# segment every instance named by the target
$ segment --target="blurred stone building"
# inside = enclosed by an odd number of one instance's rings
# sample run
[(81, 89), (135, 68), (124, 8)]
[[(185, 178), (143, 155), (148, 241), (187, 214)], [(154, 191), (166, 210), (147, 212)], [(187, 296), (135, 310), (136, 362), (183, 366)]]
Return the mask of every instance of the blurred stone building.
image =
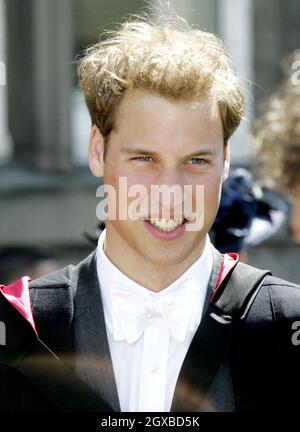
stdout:
[[(96, 225), (96, 189), (99, 183), (90, 173), (87, 166), (87, 147), (90, 122), (82, 97), (76, 88), (75, 58), (84, 47), (95, 42), (103, 30), (109, 28), (127, 14), (138, 12), (147, 2), (139, 0), (0, 0), (0, 210), (0, 248), (9, 245), (38, 245), (56, 254), (61, 263), (78, 261), (94, 248), (83, 236), (82, 231), (93, 233)], [(251, 159), (250, 133), (253, 120), (261, 109), (261, 102), (265, 100), (283, 78), (279, 62), (286, 53), (300, 47), (300, 2), (295, 0), (179, 0), (173, 0), (174, 8), (190, 22), (221, 35), (232, 57), (233, 62), (242, 77), (248, 99), (247, 119), (232, 139), (233, 164), (248, 166)], [(283, 229), (279, 234), (250, 253), (250, 262), (262, 267), (268, 267), (276, 274), (300, 282), (299, 248), (292, 245)], [(152, 0), (153, 6), (158, 7), (159, 0)]]

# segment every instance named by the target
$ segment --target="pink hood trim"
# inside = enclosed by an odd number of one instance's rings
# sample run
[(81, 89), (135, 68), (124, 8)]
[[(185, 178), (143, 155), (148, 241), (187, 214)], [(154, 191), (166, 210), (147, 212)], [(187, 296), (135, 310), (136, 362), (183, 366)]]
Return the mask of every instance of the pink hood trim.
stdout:
[(239, 255), (236, 253), (225, 253), (227, 254), (222, 254), (222, 262), (221, 269), (217, 285), (211, 298), (210, 302), (211, 304), (221, 284), (229, 273), (230, 273), (237, 264), (239, 260)]
[(0, 291), (13, 307), (15, 307), (21, 314), (31, 325), (37, 336), (37, 332), (32, 312), (29, 291), (29, 283), (32, 279), (28, 276), (25, 276), (6, 286), (4, 285), (0, 285)]

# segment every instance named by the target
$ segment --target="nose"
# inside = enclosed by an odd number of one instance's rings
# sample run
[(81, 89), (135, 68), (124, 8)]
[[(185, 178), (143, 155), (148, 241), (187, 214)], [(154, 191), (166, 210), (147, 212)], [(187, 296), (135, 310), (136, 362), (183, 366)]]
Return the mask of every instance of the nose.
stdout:
[(164, 167), (166, 168), (162, 169), (155, 179), (156, 180), (156, 184), (160, 185), (164, 185), (164, 184), (169, 186), (178, 185), (181, 187), (184, 185), (184, 180), (182, 174), (179, 169), (178, 169), (174, 167)]
[(159, 213), (161, 217), (179, 219), (183, 218), (184, 184), (184, 179), (182, 173), (177, 169), (172, 167), (162, 169), (160, 172), (155, 178), (155, 182), (153, 185), (151, 193), (151, 203), (153, 214)]

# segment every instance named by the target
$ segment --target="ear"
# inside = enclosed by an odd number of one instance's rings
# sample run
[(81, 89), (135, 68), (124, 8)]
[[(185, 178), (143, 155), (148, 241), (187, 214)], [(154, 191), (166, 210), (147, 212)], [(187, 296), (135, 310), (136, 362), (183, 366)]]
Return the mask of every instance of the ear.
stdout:
[(223, 177), (223, 182), (227, 179), (229, 175), (230, 165), (230, 146), (228, 141), (225, 145), (224, 150), (224, 160)]
[(102, 177), (103, 175), (104, 163), (103, 159), (104, 151), (104, 139), (99, 129), (96, 125), (92, 125), (89, 141), (88, 158), (89, 162), (89, 166), (91, 171), (95, 177)]

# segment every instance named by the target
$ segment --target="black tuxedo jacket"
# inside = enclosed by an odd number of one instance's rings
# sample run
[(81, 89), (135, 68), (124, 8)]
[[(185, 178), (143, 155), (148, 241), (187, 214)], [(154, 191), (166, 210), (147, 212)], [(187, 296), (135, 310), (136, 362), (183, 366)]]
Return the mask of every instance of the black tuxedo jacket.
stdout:
[[(297, 409), (300, 402), (300, 347), (294, 334), (297, 323), (300, 319), (300, 287), (268, 275), (236, 336), (229, 355), (222, 364), (208, 392), (204, 395), (196, 380), (191, 381), (188, 377), (202, 374), (197, 366), (202, 353), (197, 351), (197, 330), (181, 369), (176, 386), (171, 411), (232, 411), (243, 412), (292, 411)], [(30, 293), (33, 312), (39, 336), (75, 373), (116, 411), (120, 411), (120, 407), (107, 337), (99, 283), (96, 268), (96, 254), (94, 252), (76, 266), (71, 265), (30, 283)], [(55, 411), (56, 407), (44, 396), (16, 369), (0, 363), (0, 412)], [(214, 248), (214, 264), (208, 287), (204, 309), (205, 313), (219, 276), (221, 265), (221, 255)]]

